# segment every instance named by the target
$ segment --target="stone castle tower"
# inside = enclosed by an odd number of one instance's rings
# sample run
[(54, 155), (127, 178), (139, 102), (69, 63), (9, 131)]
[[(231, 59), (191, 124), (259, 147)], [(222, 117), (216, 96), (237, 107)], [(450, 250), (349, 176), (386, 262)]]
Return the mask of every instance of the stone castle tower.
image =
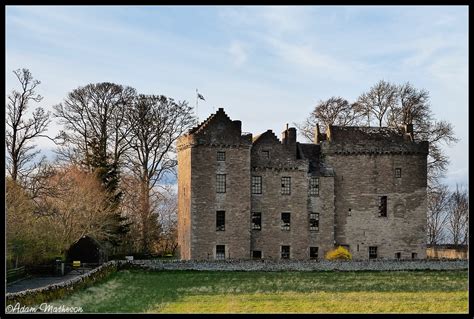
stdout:
[(178, 140), (178, 240), (181, 259), (312, 259), (323, 258), (325, 253), (337, 245), (347, 246), (355, 259), (383, 258), (390, 259), (425, 258), (427, 160), (428, 142), (414, 142), (412, 126), (407, 126), (401, 131), (387, 128), (330, 126), (324, 134), (317, 127), (314, 144), (297, 143), (295, 128), (285, 128), (280, 141), (271, 130), (252, 138), (252, 134), (241, 132), (241, 121), (232, 121), (221, 108)]

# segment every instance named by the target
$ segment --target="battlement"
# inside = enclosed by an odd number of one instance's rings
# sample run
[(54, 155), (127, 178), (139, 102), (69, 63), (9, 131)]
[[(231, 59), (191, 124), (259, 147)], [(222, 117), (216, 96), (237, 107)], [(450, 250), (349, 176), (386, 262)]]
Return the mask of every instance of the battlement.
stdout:
[(411, 125), (407, 125), (402, 129), (383, 127), (369, 127), (347, 126), (329, 126), (324, 135), (318, 132), (317, 142), (321, 145), (323, 149), (329, 153), (342, 154), (417, 154), (428, 155), (428, 141), (414, 141), (413, 136), (413, 129)]

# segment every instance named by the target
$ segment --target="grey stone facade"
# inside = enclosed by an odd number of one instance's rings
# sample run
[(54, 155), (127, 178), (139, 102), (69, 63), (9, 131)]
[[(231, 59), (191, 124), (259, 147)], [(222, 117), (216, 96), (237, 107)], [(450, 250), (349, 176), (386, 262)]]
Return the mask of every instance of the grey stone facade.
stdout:
[[(369, 259), (369, 247), (376, 247), (376, 254), (370, 256), (380, 259), (425, 259), (426, 195), (428, 142), (414, 142), (410, 126), (400, 130), (384, 128), (346, 127), (330, 126), (325, 133), (315, 132), (316, 144), (297, 143), (295, 128), (285, 128), (280, 141), (271, 130), (254, 137), (250, 133), (242, 134), (240, 121), (233, 121), (220, 109), (178, 140), (178, 237), (180, 256), (184, 260), (262, 258), (266, 260), (278, 260), (286, 256), (293, 259), (323, 258), (326, 252), (337, 245), (345, 245), (356, 259)], [(252, 222), (257, 220), (260, 215), (260, 227)], [(380, 209), (387, 213), (379, 216)], [(289, 216), (289, 224), (284, 223)]]

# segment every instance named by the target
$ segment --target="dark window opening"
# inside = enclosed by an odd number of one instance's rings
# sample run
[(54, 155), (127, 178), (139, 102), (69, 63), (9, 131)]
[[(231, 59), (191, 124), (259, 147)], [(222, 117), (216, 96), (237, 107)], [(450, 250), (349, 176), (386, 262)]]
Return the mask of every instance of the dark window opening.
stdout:
[(387, 196), (380, 196), (379, 213), (379, 217), (387, 217)]
[(219, 193), (226, 193), (226, 175), (224, 174), (217, 174), (216, 179), (216, 192)]
[(310, 180), (310, 196), (318, 196), (319, 194), (319, 178), (315, 177), (311, 177)]
[(225, 152), (221, 151), (218, 151), (217, 154), (217, 161), (225, 161)]
[(225, 231), (225, 211), (217, 211), (216, 214), (216, 231)]
[(369, 259), (377, 259), (377, 246), (370, 246), (369, 249)]
[(281, 229), (284, 230), (290, 230), (291, 213), (281, 213)]
[(290, 195), (291, 193), (291, 177), (282, 177), (281, 180), (281, 194), (284, 195)]
[(263, 152), (262, 150), (263, 158), (267, 159), (271, 158), (269, 156), (269, 151), (268, 150), (264, 150)]
[(310, 226), (310, 231), (319, 231), (319, 213), (310, 213), (310, 218), (309, 222)]
[(251, 186), (252, 194), (262, 194), (262, 177), (260, 176), (252, 176)]
[(261, 213), (257, 212), (253, 212), (255, 213), (252, 213), (252, 229), (255, 230), (261, 230)]
[(401, 259), (401, 254), (402, 253), (399, 252), (395, 253), (395, 259)]
[(310, 259), (317, 259), (318, 257), (318, 247), (310, 247)]
[(281, 259), (289, 259), (290, 257), (290, 246), (281, 246)]
[(255, 259), (261, 259), (262, 257), (262, 253), (263, 252), (254, 250), (253, 252), (252, 250), (252, 258)]
[(225, 245), (216, 245), (216, 259), (225, 259)]
[(417, 253), (412, 253), (412, 259), (417, 259)]
[(395, 171), (395, 177), (397, 178), (401, 178), (401, 168), (396, 168)]

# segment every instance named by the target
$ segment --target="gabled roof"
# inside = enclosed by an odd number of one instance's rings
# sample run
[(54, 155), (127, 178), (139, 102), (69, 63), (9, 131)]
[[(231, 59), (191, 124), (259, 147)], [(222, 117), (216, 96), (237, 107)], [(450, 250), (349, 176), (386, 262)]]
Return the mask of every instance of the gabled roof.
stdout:
[(212, 113), (209, 117), (196, 126), (192, 128), (188, 131), (188, 134), (193, 134), (206, 129), (210, 124), (218, 120), (219, 119), (226, 119), (230, 122), (233, 122), (232, 121), (229, 116), (225, 113), (223, 108), (219, 108), (217, 112), (216, 113)]
[(254, 137), (253, 140), (253, 144), (257, 143), (258, 142), (267, 142), (276, 143), (280, 144), (281, 142), (277, 137), (272, 130), (267, 130), (267, 131), (261, 134)]

